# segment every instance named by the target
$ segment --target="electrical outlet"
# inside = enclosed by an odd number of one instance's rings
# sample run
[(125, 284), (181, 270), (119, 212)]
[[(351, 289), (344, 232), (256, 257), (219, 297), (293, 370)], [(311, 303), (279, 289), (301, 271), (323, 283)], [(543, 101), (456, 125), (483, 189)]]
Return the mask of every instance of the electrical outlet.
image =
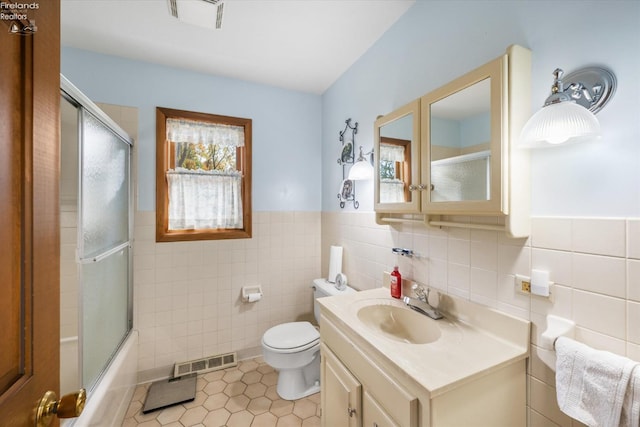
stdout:
[(515, 278), (515, 288), (517, 292), (524, 294), (530, 294), (531, 290), (530, 279), (531, 278), (526, 276), (520, 275), (516, 275)]

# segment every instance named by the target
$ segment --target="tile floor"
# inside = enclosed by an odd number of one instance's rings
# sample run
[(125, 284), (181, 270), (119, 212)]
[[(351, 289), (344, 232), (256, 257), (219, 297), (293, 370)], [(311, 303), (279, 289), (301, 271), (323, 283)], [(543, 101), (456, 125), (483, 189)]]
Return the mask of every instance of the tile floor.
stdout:
[(276, 392), (277, 372), (259, 358), (239, 362), (238, 366), (208, 373), (198, 376), (196, 396), (194, 401), (145, 414), (141, 412), (149, 384), (139, 385), (134, 394), (122, 427), (217, 427), (221, 426), (232, 427), (320, 427), (320, 397), (319, 393), (294, 401), (281, 400)]

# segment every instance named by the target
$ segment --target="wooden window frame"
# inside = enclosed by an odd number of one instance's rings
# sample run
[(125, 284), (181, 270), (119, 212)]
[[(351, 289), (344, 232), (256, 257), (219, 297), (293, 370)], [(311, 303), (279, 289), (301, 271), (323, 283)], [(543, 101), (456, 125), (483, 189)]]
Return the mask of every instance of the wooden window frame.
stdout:
[[(252, 234), (251, 180), (252, 160), (252, 120), (250, 119), (179, 110), (161, 107), (156, 107), (156, 242), (168, 242), (251, 238)], [(244, 146), (236, 148), (236, 167), (242, 174), (243, 229), (209, 229), (187, 230), (168, 230), (169, 210), (168, 186), (166, 172), (175, 161), (171, 143), (166, 139), (166, 120), (171, 118), (200, 121), (209, 123), (239, 126), (244, 127)]]

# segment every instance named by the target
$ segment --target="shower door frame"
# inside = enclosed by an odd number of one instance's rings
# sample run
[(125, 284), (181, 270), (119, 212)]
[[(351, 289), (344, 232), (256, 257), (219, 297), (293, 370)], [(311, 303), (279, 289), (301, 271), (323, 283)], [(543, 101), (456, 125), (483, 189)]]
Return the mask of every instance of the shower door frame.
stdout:
[[(82, 248), (82, 184), (82, 151), (83, 147), (82, 126), (82, 114), (89, 113), (117, 136), (124, 143), (128, 145), (128, 241), (121, 244), (93, 258), (85, 260), (80, 259), (80, 250), (77, 250), (76, 259), (78, 267), (78, 373), (79, 386), (89, 389), (88, 398), (91, 399), (91, 392), (99, 383), (118, 351), (129, 335), (133, 328), (133, 213), (134, 195), (132, 173), (132, 165), (134, 141), (121, 127), (66, 78), (60, 73), (60, 93), (64, 98), (78, 109), (78, 181), (79, 185), (78, 192), (78, 235), (77, 239), (78, 249)], [(128, 249), (128, 269), (127, 306), (127, 330), (109, 358), (108, 362), (97, 377), (89, 384), (85, 384), (83, 361), (83, 298), (81, 274), (82, 265), (98, 262), (126, 248)]]

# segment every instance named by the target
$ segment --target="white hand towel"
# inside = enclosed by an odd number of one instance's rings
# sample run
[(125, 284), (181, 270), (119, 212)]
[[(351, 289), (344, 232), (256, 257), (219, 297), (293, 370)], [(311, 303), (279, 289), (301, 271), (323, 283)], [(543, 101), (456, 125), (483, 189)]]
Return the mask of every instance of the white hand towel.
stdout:
[(606, 351), (596, 350), (566, 337), (558, 337), (555, 346), (557, 355), (556, 376), (556, 388), (558, 405), (563, 412), (575, 419), (582, 422), (591, 427), (616, 427), (620, 425), (622, 408), (632, 370), (639, 364), (629, 359)]
[(632, 372), (626, 392), (622, 409), (622, 414), (620, 422), (620, 426), (625, 427), (640, 427), (640, 366), (636, 366)]

